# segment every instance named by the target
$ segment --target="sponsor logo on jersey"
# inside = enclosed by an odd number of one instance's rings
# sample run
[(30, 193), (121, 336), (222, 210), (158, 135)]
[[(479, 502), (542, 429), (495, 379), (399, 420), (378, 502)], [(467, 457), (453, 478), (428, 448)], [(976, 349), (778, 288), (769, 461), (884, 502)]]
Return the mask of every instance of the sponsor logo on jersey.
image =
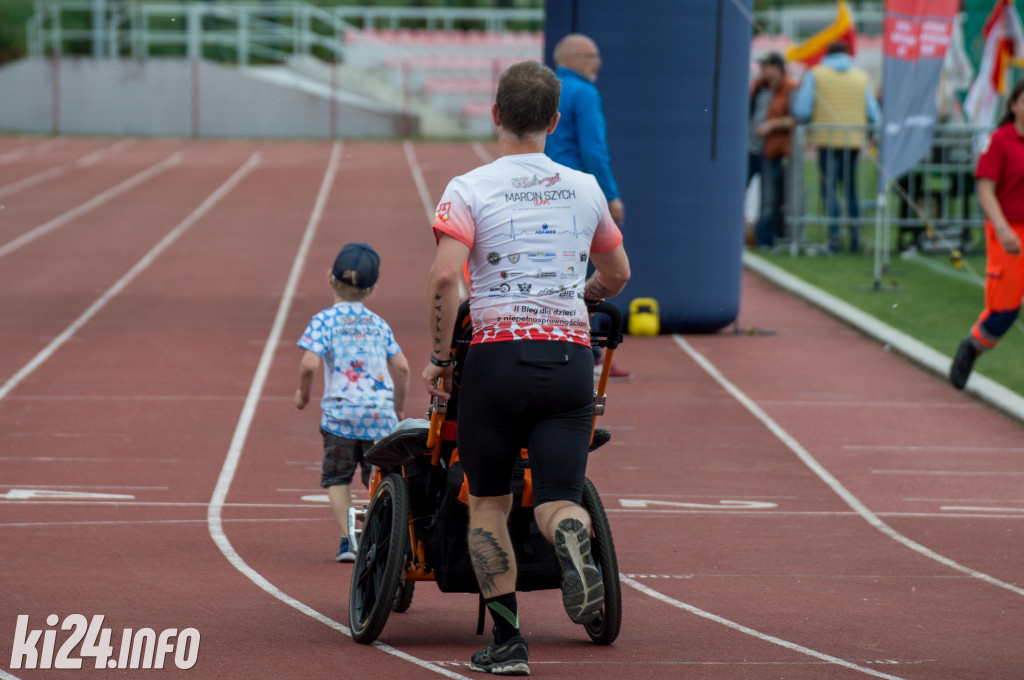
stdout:
[(506, 203), (511, 202), (531, 202), (535, 205), (548, 205), (552, 201), (562, 201), (575, 199), (575, 191), (571, 189), (562, 189), (564, 190), (525, 191), (505, 193), (505, 197)]
[(501, 260), (501, 255), (497, 252), (492, 251), (487, 254), (487, 260), (489, 264), (493, 265), (497, 265)]
[(546, 223), (542, 225), (541, 229), (535, 231), (534, 233), (538, 235), (555, 235), (559, 232), (556, 229), (552, 228)]
[(435, 213), (435, 217), (439, 219), (443, 222), (447, 222), (450, 216), (451, 202), (445, 202), (438, 205)]
[(520, 253), (515, 253), (507, 256), (508, 261), (512, 264), (517, 264), (519, 261), (520, 257)]
[(556, 173), (554, 176), (543, 178), (538, 178), (536, 174), (532, 177), (528, 177), (512, 178), (512, 185), (516, 188), (527, 188), (535, 186), (542, 185), (546, 187), (550, 187), (561, 181), (560, 173)]
[(531, 283), (518, 283), (518, 288), (521, 293), (529, 293), (531, 289), (532, 285)]
[(537, 252), (527, 254), (526, 256), (530, 261), (539, 263), (544, 262), (549, 262), (557, 257), (556, 253), (552, 252)]

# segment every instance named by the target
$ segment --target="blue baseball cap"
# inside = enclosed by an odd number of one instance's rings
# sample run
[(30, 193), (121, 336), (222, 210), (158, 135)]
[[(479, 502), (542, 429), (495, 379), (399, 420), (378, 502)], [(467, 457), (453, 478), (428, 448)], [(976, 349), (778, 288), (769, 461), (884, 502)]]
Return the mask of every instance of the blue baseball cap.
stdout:
[(337, 256), (332, 267), (332, 274), (334, 278), (362, 289), (369, 289), (375, 285), (379, 276), (379, 256), (375, 250), (366, 243), (349, 243), (343, 247)]

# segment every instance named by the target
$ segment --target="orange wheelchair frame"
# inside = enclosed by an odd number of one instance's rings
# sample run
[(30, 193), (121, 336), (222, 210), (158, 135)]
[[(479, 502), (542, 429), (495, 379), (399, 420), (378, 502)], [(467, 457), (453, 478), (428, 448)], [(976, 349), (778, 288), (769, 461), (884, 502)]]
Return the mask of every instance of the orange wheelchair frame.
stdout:
[[(449, 403), (434, 398), (431, 403), (428, 426), (396, 431), (378, 441), (365, 457), (373, 466), (370, 484), (370, 503), (361, 510), (349, 509), (350, 541), (356, 552), (350, 585), (349, 616), (353, 639), (367, 645), (378, 638), (391, 612), (404, 612), (410, 607), (417, 581), (435, 581), (445, 590), (437, 576), (441, 567), (425, 528), (437, 524), (430, 519), (442, 511), (436, 502), (446, 492), (455, 493), (446, 483), (448, 472), (458, 460), (455, 438), (456, 421), (448, 421)], [(621, 592), (616, 555), (608, 521), (598, 493), (589, 479), (585, 479), (582, 503), (592, 519), (592, 549), (604, 582), (605, 600), (600, 618), (584, 626), (591, 639), (598, 644), (610, 644), (617, 638), (621, 624)], [(604, 414), (608, 377), (614, 351), (621, 340), (622, 323), (620, 311), (610, 303), (602, 302), (589, 306), (589, 312), (607, 314), (612, 321), (607, 332), (592, 332), (592, 343), (608, 350), (595, 392), (595, 419), (591, 435), (591, 452), (611, 439), (607, 430), (595, 429), (597, 416)], [(452, 351), (455, 358), (454, 385), (449, 388), (453, 405), (457, 405), (459, 378), (471, 335), (467, 302), (460, 308)], [(520, 506), (528, 511), (532, 522), (532, 502), (527, 449), (521, 451), (523, 481)], [(552, 582), (549, 574), (546, 581), (541, 577), (531, 589), (558, 588), (557, 580)], [(474, 582), (446, 592), (479, 592)], [(483, 633), (484, 609), (481, 601), (476, 632)], [(468, 492), (463, 475), (458, 497), (464, 504)], [(517, 561), (525, 560), (517, 545)], [(425, 472), (429, 481), (421, 481)]]

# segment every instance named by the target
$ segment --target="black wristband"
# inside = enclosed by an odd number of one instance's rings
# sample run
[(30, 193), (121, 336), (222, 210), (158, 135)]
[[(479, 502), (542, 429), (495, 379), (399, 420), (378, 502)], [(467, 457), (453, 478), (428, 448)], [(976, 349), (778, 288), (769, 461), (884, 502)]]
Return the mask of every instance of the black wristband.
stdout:
[(443, 361), (437, 358), (432, 354), (430, 356), (430, 363), (435, 366), (442, 367), (448, 367), (454, 363), (454, 358), (450, 355), (449, 359)]

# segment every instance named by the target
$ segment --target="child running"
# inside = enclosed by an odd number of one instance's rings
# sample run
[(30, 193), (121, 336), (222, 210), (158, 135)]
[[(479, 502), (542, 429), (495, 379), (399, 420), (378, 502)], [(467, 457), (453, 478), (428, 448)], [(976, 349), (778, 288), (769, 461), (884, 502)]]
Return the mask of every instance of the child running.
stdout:
[(301, 410), (309, 403), (313, 379), (322, 360), (325, 369), (320, 430), (324, 447), (321, 486), (326, 488), (342, 537), (335, 560), (339, 562), (354, 562), (355, 556), (349, 544), (348, 510), (351, 505), (350, 486), (357, 464), (361, 466), (362, 482), (368, 486), (370, 469), (362, 457), (376, 439), (388, 434), (400, 420), (409, 380), (409, 366), (387, 323), (362, 304), (374, 291), (379, 275), (379, 255), (366, 243), (349, 243), (341, 249), (329, 273), (335, 304), (313, 316), (298, 345), (305, 350), (300, 365), (299, 386), (294, 398), (296, 407)]

